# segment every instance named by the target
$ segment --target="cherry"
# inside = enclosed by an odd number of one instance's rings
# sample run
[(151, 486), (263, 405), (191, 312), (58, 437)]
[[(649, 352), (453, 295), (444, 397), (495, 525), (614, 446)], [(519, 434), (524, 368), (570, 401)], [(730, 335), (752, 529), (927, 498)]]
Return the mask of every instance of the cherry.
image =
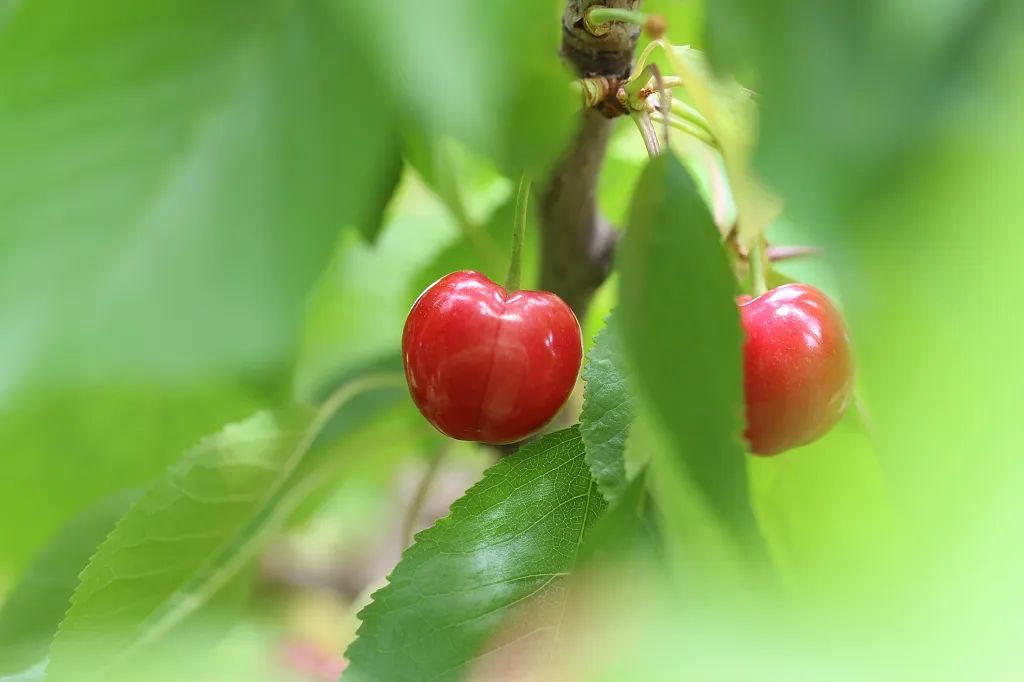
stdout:
[(576, 383), (582, 358), (581, 328), (571, 309), (553, 293), (540, 291), (515, 291), (510, 293), (477, 271), (459, 271), (447, 275), (428, 287), (417, 299), (408, 315), (403, 334), (403, 356), (405, 371), (412, 398), (422, 414), (441, 432), (456, 439), (499, 444), (519, 441), (544, 427), (564, 405)]
[(744, 382), (747, 424), (745, 435), (754, 454), (769, 455), (809, 443), (821, 437), (838, 421), (850, 400), (853, 384), (853, 364), (847, 333), (840, 313), (822, 292), (806, 284), (786, 284), (755, 298), (743, 297), (739, 299), (741, 318), (746, 337), (744, 348)]

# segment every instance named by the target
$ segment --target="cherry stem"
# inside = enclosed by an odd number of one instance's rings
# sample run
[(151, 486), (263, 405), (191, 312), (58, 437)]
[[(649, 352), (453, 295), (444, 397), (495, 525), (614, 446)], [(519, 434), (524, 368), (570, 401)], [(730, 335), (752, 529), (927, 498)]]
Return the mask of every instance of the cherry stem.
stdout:
[(709, 125), (702, 115), (692, 106), (678, 99), (673, 98), (670, 105), (671, 113), (703, 129), (707, 134), (713, 138), (713, 134)]
[(767, 291), (766, 270), (766, 263), (767, 259), (765, 251), (765, 240), (763, 234), (756, 239), (756, 241), (750, 250), (749, 259), (750, 291), (754, 297), (760, 296)]
[[(671, 98), (665, 85), (660, 69), (657, 64), (650, 65), (657, 88), (657, 92), (661, 108), (667, 112), (670, 110)], [(663, 138), (664, 146), (669, 147), (669, 134), (670, 126), (667, 116), (663, 122)]]
[(664, 123), (674, 129), (684, 133), (696, 139), (710, 147), (717, 149), (717, 145), (715, 139), (702, 128), (693, 124), (689, 121), (672, 115), (666, 116), (657, 111), (652, 114), (652, 120), (657, 123)]
[(639, 131), (649, 155), (652, 159), (656, 157), (660, 154), (660, 145), (654, 125), (648, 112), (634, 112), (631, 116)]
[(513, 238), (509, 269), (505, 284), (506, 291), (510, 293), (519, 290), (521, 279), (523, 245), (528, 213), (528, 207), (531, 188), (531, 179), (523, 173), (518, 187), (515, 212)]

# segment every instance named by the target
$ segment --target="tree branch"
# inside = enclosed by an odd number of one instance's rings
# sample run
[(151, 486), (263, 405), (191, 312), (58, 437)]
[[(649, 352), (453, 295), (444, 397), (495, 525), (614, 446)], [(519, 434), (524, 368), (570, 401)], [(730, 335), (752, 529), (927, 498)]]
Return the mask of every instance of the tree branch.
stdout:
[[(541, 287), (559, 295), (583, 319), (593, 295), (609, 274), (617, 234), (598, 212), (596, 197), (597, 182), (613, 122), (594, 109), (586, 109), (582, 115), (580, 132), (551, 175), (541, 195), (540, 208), (541, 246)], [(589, 6), (596, 4), (631, 10), (639, 9), (640, 0), (568, 0), (563, 19), (562, 55), (582, 77), (604, 76), (618, 80), (629, 76), (640, 27), (615, 21), (606, 35), (594, 36), (587, 32), (583, 23), (583, 14)]]

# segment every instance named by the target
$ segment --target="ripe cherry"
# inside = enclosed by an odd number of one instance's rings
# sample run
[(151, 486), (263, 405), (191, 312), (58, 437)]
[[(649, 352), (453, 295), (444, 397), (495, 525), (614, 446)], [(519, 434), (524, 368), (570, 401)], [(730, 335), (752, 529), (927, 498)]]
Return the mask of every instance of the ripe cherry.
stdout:
[(826, 433), (840, 418), (850, 400), (853, 384), (853, 364), (847, 333), (840, 313), (822, 292), (806, 284), (787, 284), (771, 290), (756, 298), (742, 297), (739, 302), (742, 323), (746, 337), (744, 348), (744, 382), (747, 418), (746, 438), (753, 454), (770, 455), (814, 441)]
[(571, 309), (555, 294), (539, 291), (517, 291), (510, 293), (478, 272), (458, 271), (439, 279), (419, 296), (408, 315), (403, 334), (403, 360), (411, 395), (421, 413), (441, 432), (456, 439), (498, 444), (518, 441), (538, 431), (556, 415), (568, 398), (576, 382), (582, 358), (581, 328)]

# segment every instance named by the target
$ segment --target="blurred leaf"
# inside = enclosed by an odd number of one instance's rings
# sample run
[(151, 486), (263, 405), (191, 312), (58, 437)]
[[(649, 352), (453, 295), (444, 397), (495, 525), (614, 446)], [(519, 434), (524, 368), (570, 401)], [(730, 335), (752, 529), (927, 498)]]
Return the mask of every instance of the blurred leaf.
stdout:
[[(422, 291), (446, 274), (459, 270), (476, 270), (498, 282), (502, 282), (508, 267), (508, 256), (511, 246), (512, 225), (514, 218), (514, 197), (497, 208), (476, 235), (460, 233), (418, 271), (410, 284), (407, 296), (410, 305)], [(535, 226), (531, 224), (527, 229), (527, 234)]]
[(699, 603), (716, 610), (729, 608), (753, 593), (752, 587), (757, 587), (764, 564), (763, 549), (753, 527), (737, 529), (708, 498), (693, 475), (680, 463), (674, 437), (656, 416), (648, 401), (637, 398), (635, 402), (636, 417), (629, 431), (625, 455), (628, 465), (635, 469), (647, 468), (646, 479), (653, 511), (657, 516), (658, 538), (669, 568), (691, 604)]
[(137, 497), (136, 493), (120, 493), (85, 510), (64, 527), (46, 544), (26, 571), (24, 576), (7, 597), (0, 612), (0, 674), (10, 674), (27, 669), (45, 659), (52, 639), (69, 606), (69, 600), (78, 583), (78, 576), (100, 544)]
[(0, 415), (0, 441), (3, 445), (4, 472), (0, 477), (0, 518), (19, 520), (5, 532), (0, 547), (0, 569), (15, 575), (46, 539), (86, 506), (120, 489), (149, 485), (199, 437), (221, 426), (227, 420), (238, 420), (259, 408), (260, 400), (248, 386), (236, 381), (203, 381), (194, 385), (146, 386), (142, 385), (69, 391), (25, 400)]
[(693, 481), (706, 503), (735, 530), (747, 533), (754, 526), (747, 491), (744, 448), (739, 437), (743, 428), (743, 406), (741, 360), (742, 336), (735, 299), (737, 284), (719, 234), (689, 174), (673, 156), (665, 155), (652, 161), (641, 177), (618, 258), (621, 280), (618, 314), (623, 343), (635, 375), (635, 386), (669, 437), (673, 452), (669, 463)]
[(852, 408), (837, 426), (819, 441), (776, 457), (752, 457), (748, 464), (753, 502), (762, 532), (775, 561), (789, 581), (792, 590), (806, 590), (820, 598), (822, 587), (852, 594), (854, 584), (873, 574), (874, 562), (891, 546), (893, 520), (881, 469), (867, 434), (857, 424), (856, 410)]
[(404, 165), (402, 156), (397, 152), (397, 145), (393, 145), (380, 152), (386, 161), (388, 166), (383, 169), (380, 183), (371, 188), (374, 192), (368, 199), (363, 216), (354, 221), (354, 225), (368, 243), (376, 241), (385, 224), (386, 208), (399, 187), (402, 177)]
[[(496, 208), (476, 235), (463, 233), (454, 239), (417, 273), (408, 292), (408, 306), (426, 288), (444, 275), (457, 270), (477, 270), (497, 282), (502, 283), (507, 273), (515, 213), (515, 197), (513, 196)], [(535, 286), (539, 278), (538, 241), (539, 232), (534, 208), (535, 202), (531, 202), (528, 214), (523, 259), (522, 283), (524, 288)]]
[(632, 396), (621, 366), (621, 353), (618, 330), (614, 327), (614, 318), (610, 318), (606, 327), (599, 332), (589, 353), (582, 374), (585, 384), (584, 401), (580, 419), (580, 430), (586, 449), (586, 458), (592, 474), (605, 499), (611, 502), (619, 497), (628, 485), (627, 473), (624, 455), (627, 434), (634, 417)]
[(473, 226), (483, 221), (494, 208), (496, 203), (508, 194), (510, 183), (488, 162), (451, 138), (427, 134), (412, 121), (402, 120), (403, 155), (425, 184), (429, 186), (448, 210), (455, 224), (465, 231), (466, 224)]
[(397, 153), (387, 101), (376, 94), (370, 106), (353, 105), (351, 96), (373, 83), (373, 74), (352, 50), (345, 23), (322, 0), (294, 4), (270, 0), (186, 0), (170, 3), (100, 0), (86, 4), (21, 3), (0, 29), (0, 203), (3, 207), (0, 255), (0, 390), (24, 383), (74, 384), (102, 380), (179, 380), (222, 371), (264, 371), (289, 360), (305, 298), (342, 226), (359, 223), (368, 235)]
[(573, 112), (579, 106), (567, 83), (572, 78), (559, 59), (563, 0), (435, 0), (428, 7), (413, 0), (394, 0), (385, 2), (341, 2), (347, 14), (365, 35), (373, 36), (387, 30), (388, 39), (371, 42), (386, 79), (382, 81), (406, 113), (412, 115), (427, 135), (452, 135), (484, 155), (510, 175), (524, 171), (541, 178), (567, 144), (574, 123)]
[(86, 568), (52, 648), (48, 680), (105, 679), (132, 669), (136, 654), (145, 653), (223, 589), (249, 561), (267, 533), (302, 500), (321, 451), (312, 448), (337, 411), (359, 408), (358, 399), (365, 392), (390, 388), (396, 380), (389, 375), (369, 375), (346, 384), (318, 410), (299, 406), (274, 413), (264, 412), (204, 440), (168, 471), (166, 478), (144, 495), (118, 524)]
[(674, 71), (686, 84), (686, 91), (708, 123), (721, 151), (736, 209), (737, 233), (740, 243), (749, 248), (781, 212), (781, 200), (775, 196), (755, 177), (752, 162), (757, 124), (757, 108), (750, 92), (734, 80), (715, 77), (710, 71), (703, 54), (688, 47), (675, 47), (668, 55)]
[(761, 68), (762, 140), (759, 161), (767, 180), (786, 191), (787, 209), (798, 223), (815, 229), (842, 292), (873, 437), (899, 517), (898, 542), (880, 548), (884, 570), (867, 571), (859, 599), (830, 614), (839, 625), (827, 634), (877, 655), (896, 677), (971, 679), (999, 678), (1018, 661), (1024, 620), (1019, 584), (1024, 565), (1020, 493), (1024, 480), (1024, 461), (1020, 456), (1024, 328), (1018, 310), (1024, 237), (1020, 227), (1020, 161), (1024, 154), (1023, 4), (1002, 1), (789, 3), (728, 0), (711, 5), (711, 37), (719, 67), (747, 61)]
[[(509, 642), (500, 641), (500, 630), (525, 602), (550, 606), (557, 620), (565, 603), (566, 587), (562, 579), (575, 565), (582, 542), (605, 505), (589, 474), (577, 426), (548, 435), (506, 458), (487, 471), (483, 479), (452, 505), (450, 515), (419, 535), (389, 578), (389, 584), (374, 594), (374, 601), (361, 612), (362, 627), (347, 653), (351, 665), (347, 675), (354, 679), (420, 680), (465, 678), (482, 657)], [(549, 638), (552, 624), (532, 611), (524, 632), (517, 632), (517, 641), (545, 632)]]
[(376, 243), (370, 244), (352, 234), (344, 235), (330, 263), (309, 299), (307, 319), (296, 374), (297, 393), (304, 398), (318, 394), (326, 377), (336, 377), (363, 370), (366, 365), (394, 355), (400, 347), (403, 323), (414, 298), (409, 298), (410, 282), (417, 271), (457, 233), (443, 207), (414, 174), (407, 172), (387, 212), (385, 229)]
[(958, 77), (974, 77), (970, 56), (987, 43), (993, 28), (1001, 25), (1000, 9), (1012, 6), (999, 0), (971, 0), (966, 2), (892, 3), (881, 0), (849, 1), (823, 4), (808, 0), (789, 1), (727, 0), (708, 4), (708, 49), (715, 67), (732, 72), (751, 64), (758, 70), (762, 120), (757, 163), (768, 179), (785, 194), (799, 220), (815, 225), (826, 213), (867, 200), (884, 187), (886, 173), (880, 172), (887, 160), (913, 149), (932, 120), (942, 115), (942, 104), (958, 95)]
[(648, 558), (658, 550), (659, 534), (652, 500), (647, 488), (646, 470), (624, 486), (620, 496), (597, 521), (580, 551), (579, 565), (587, 568), (627, 563), (641, 558)]

